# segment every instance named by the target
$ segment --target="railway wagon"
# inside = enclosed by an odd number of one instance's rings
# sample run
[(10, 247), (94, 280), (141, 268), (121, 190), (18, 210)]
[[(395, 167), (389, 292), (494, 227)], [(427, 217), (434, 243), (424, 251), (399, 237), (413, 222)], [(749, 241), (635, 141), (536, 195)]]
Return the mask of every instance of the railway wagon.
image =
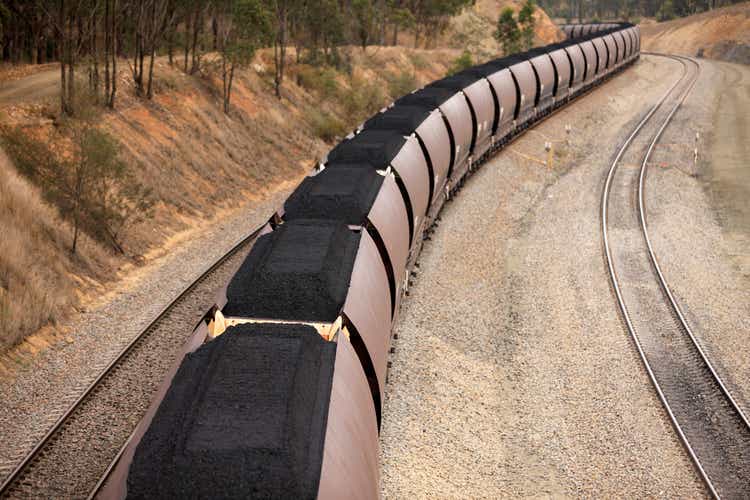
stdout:
[(331, 150), (264, 226), (254, 233), (249, 253), (195, 329), (101, 491), (102, 498), (188, 497), (193, 498), (379, 498), (378, 434), (381, 421), (393, 328), (422, 244), (446, 200), (485, 158), (526, 128), (637, 59), (640, 47), (639, 30), (624, 23), (566, 27), (571, 40), (482, 64), (433, 83), (399, 99), (369, 119)]
[(448, 183), (449, 189), (456, 184), (458, 179), (463, 178), (470, 165), (474, 135), (474, 128), (469, 103), (461, 91), (457, 92), (452, 89), (428, 86), (397, 99), (395, 105), (415, 106), (426, 111), (439, 110), (444, 117), (450, 137), (451, 151), (451, 161), (448, 174)]

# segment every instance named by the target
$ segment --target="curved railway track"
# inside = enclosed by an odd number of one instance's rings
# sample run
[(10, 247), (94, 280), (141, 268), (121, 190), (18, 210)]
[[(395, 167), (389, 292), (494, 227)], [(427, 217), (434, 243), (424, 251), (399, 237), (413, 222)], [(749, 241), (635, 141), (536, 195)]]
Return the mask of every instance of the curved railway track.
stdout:
[(602, 194), (601, 219), (604, 248), (609, 274), (622, 316), (656, 391), (666, 410), (678, 435), (710, 492), (715, 498), (744, 498), (750, 491), (750, 424), (710, 362), (673, 295), (662, 272), (649, 238), (645, 194), (649, 158), (660, 137), (692, 89), (700, 73), (700, 64), (688, 58), (664, 56), (677, 61), (682, 65), (682, 74), (636, 126), (617, 153), (609, 169)]
[(117, 454), (146, 410), (159, 383), (171, 365), (187, 337), (210, 305), (209, 301), (217, 289), (224, 284), (245, 257), (261, 228), (258, 228), (235, 244), (231, 249), (208, 268), (173, 300), (135, 337), (130, 341), (56, 421), (41, 439), (18, 463), (0, 485), (0, 498), (55, 498), (86, 497), (113, 457)]

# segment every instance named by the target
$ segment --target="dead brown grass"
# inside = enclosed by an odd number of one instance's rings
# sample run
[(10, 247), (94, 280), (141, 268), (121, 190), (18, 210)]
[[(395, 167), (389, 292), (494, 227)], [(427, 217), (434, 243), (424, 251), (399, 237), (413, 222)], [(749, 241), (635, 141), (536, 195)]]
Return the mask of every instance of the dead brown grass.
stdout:
[(68, 253), (70, 233), (69, 228), (43, 200), (39, 191), (26, 180), (18, 175), (5, 154), (0, 149), (0, 225), (2, 232), (0, 239), (0, 349), (13, 345), (29, 333), (48, 323), (54, 323), (61, 319), (76, 301), (74, 273), (96, 279), (104, 279), (111, 264), (109, 257), (92, 242), (86, 239), (78, 256), (74, 258)]

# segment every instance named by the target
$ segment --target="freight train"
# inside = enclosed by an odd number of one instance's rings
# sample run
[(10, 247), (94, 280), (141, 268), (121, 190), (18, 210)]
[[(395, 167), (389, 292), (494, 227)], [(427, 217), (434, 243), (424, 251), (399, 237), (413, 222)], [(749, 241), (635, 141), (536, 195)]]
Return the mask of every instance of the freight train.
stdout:
[(423, 242), (443, 205), (486, 158), (523, 130), (637, 60), (641, 49), (639, 28), (623, 23), (563, 26), (569, 40), (481, 64), (433, 83), (402, 97), (370, 118), (331, 150), (286, 200), (283, 207), (254, 235), (250, 253), (216, 299), (216, 303), (190, 337), (179, 362), (165, 380), (99, 496), (107, 498), (379, 498), (378, 440), (393, 328)]

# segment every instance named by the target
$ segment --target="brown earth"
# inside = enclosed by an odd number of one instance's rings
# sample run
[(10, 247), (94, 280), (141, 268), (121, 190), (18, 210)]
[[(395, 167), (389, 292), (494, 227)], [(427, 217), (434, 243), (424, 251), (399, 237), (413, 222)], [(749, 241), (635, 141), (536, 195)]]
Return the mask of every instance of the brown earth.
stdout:
[(644, 50), (704, 57), (746, 64), (750, 64), (750, 1), (683, 18), (661, 23), (645, 22), (641, 24)]

